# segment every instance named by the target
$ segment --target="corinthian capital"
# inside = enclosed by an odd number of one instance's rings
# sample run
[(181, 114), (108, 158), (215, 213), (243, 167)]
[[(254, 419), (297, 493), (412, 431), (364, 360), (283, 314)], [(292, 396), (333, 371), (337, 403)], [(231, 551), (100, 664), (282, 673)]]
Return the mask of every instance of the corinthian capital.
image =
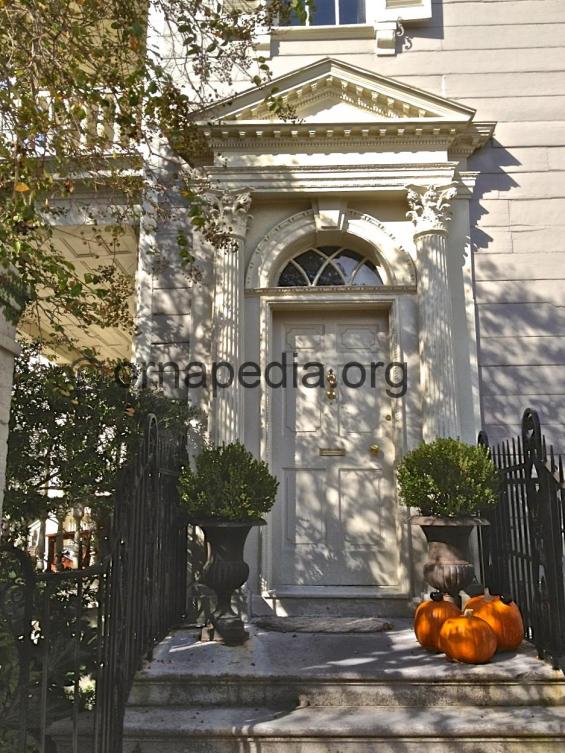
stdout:
[(207, 197), (210, 218), (216, 227), (228, 232), (240, 239), (245, 237), (250, 218), (249, 211), (252, 201), (252, 194), (251, 190), (247, 189), (243, 191), (209, 192)]
[(252, 194), (250, 189), (240, 192), (231, 191), (223, 192), (208, 192), (206, 196), (211, 208), (216, 214), (219, 217), (235, 216), (240, 217), (247, 215), (251, 205), (252, 199)]
[(236, 193), (226, 194), (228, 201), (231, 199), (231, 203), (228, 203), (228, 210), (234, 215), (243, 216), (247, 216), (252, 202), (252, 195), (251, 190), (244, 190), (246, 191)]
[(447, 224), (451, 219), (451, 200), (456, 196), (458, 188), (455, 184), (440, 186), (435, 185), (427, 186), (407, 186), (407, 198), (410, 208), (406, 215), (414, 223), (417, 233), (424, 232), (447, 231)]

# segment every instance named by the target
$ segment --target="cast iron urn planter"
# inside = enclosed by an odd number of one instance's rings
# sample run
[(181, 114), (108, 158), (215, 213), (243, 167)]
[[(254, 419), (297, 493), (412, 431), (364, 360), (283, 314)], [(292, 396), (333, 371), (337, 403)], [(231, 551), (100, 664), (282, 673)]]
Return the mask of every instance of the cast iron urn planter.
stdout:
[(416, 516), (411, 518), (411, 523), (421, 527), (428, 543), (428, 559), (424, 566), (424, 578), (434, 589), (449, 595), (456, 602), (460, 601), (459, 592), (467, 587), (475, 578), (474, 568), (469, 559), (469, 538), (474, 526), (490, 525), (487, 520), (472, 516), (451, 518), (430, 516)]
[(211, 618), (215, 639), (219, 639), (227, 645), (239, 645), (245, 642), (249, 636), (240, 617), (233, 610), (231, 604), (234, 591), (245, 583), (249, 574), (249, 565), (243, 560), (243, 555), (246, 539), (252, 527), (265, 524), (265, 520), (228, 521), (215, 519), (193, 521), (203, 530), (207, 556), (200, 581), (214, 591), (217, 597), (217, 604)]

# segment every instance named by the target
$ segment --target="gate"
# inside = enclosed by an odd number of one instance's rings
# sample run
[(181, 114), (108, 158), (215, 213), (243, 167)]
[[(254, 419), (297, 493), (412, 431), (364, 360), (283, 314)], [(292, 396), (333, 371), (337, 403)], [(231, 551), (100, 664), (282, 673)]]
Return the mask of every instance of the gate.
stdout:
[[(184, 440), (160, 436), (156, 416), (150, 415), (136, 456), (123, 470), (118, 485), (108, 553), (100, 563), (89, 568), (52, 573), (35, 573), (28, 554), (12, 547), (2, 547), (0, 563), (0, 615), (14, 639), (11, 677), (5, 675), (0, 690), (0, 728), (10, 752), (51, 751), (51, 736), (65, 739), (65, 749), (74, 753), (121, 753), (123, 717), (133, 678), (145, 659), (151, 659), (152, 649), (185, 614), (187, 583), (187, 527), (178, 498), (177, 483), (185, 452)], [(95, 681), (92, 702), (85, 701), (82, 684), (91, 677)]]
[(524, 618), (526, 638), (536, 646), (539, 656), (550, 661), (555, 668), (565, 669), (565, 480), (562, 456), (556, 457), (551, 446), (548, 450), (537, 413), (529, 409), (523, 415), (521, 436), (490, 446), (484, 431), (479, 436), (479, 442), (489, 447), (491, 457), (501, 474), (502, 480), (498, 505), (481, 513), (492, 524), (481, 528), (479, 533), (482, 580), (493, 594), (509, 593), (519, 604)]

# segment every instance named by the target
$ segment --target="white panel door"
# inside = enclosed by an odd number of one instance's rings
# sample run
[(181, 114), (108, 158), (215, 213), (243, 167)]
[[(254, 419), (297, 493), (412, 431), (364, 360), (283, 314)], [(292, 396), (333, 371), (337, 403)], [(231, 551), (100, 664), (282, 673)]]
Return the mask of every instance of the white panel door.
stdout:
[[(384, 367), (373, 364), (390, 362), (386, 312), (359, 313), (327, 311), (279, 316), (275, 318), (273, 360), (280, 361), (284, 351), (288, 362), (286, 387), (271, 387), (271, 413), (273, 444), (273, 465), (280, 481), (279, 495), (273, 511), (273, 586), (393, 586), (398, 583), (399, 555), (397, 533), (397, 512), (393, 480), (394, 447), (392, 442), (391, 399), (387, 394)], [(306, 386), (302, 380), (307, 372), (311, 377), (310, 385), (316, 382), (317, 367), (304, 368), (309, 361), (323, 364), (326, 386)], [(334, 400), (327, 395), (329, 369), (333, 370), (337, 381)], [(365, 382), (360, 386), (362, 371), (355, 363), (365, 368)]]

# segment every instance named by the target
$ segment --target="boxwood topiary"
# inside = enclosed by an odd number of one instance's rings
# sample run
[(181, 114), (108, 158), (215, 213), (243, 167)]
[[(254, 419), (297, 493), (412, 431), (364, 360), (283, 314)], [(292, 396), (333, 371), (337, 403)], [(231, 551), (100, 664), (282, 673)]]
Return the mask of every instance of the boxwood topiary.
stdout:
[(450, 438), (440, 438), (429, 444), (423, 443), (404, 457), (397, 471), (401, 499), (406, 506), (418, 508), (421, 515), (428, 516), (454, 517), (478, 514), (482, 508), (495, 504), (500, 483), (499, 474), (489, 455), (486, 447), (469, 445), (461, 441)]
[(258, 460), (239, 442), (204, 449), (196, 458), (194, 470), (187, 466), (182, 471), (179, 481), (179, 493), (191, 520), (204, 519), (214, 519), (230, 521), (257, 520), (273, 506), (279, 482), (270, 472), (266, 463)]

